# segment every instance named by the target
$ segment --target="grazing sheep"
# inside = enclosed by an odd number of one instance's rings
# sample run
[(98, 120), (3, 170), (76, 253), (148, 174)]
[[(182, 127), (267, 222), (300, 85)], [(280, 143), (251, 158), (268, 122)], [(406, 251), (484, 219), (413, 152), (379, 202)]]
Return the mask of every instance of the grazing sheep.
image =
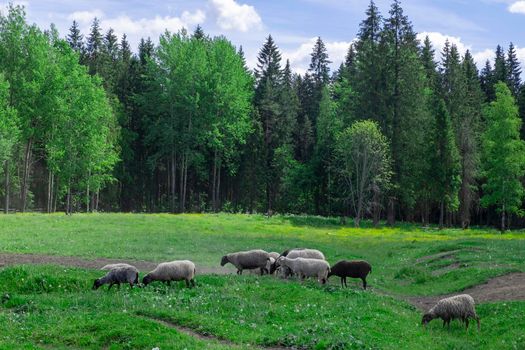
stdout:
[[(299, 248), (292, 248), (294, 249), (289, 249), (283, 252), (280, 256), (288, 257), (292, 259), (297, 257), (313, 259), (325, 260), (324, 254), (320, 251), (315, 249)], [(272, 275), (279, 266), (278, 259), (277, 258), (275, 263), (271, 266), (270, 273)], [(282, 269), (282, 275), (286, 278), (291, 275), (291, 271), (286, 267)]]
[(188, 260), (180, 260), (176, 261), (160, 263), (155, 269), (143, 277), (142, 283), (146, 286), (150, 283), (155, 281), (159, 281), (167, 283), (169, 285), (171, 285), (171, 281), (180, 281), (185, 280), (187, 288), (189, 288), (191, 282), (191, 286), (195, 286), (194, 278), (196, 274), (195, 264)]
[(268, 252), (269, 256), (275, 260), (276, 260), (282, 255), (276, 252), (269, 252), (269, 254)]
[(131, 266), (117, 267), (110, 270), (108, 272), (105, 276), (94, 281), (93, 287), (94, 291), (104, 284), (109, 284), (109, 291), (115, 283), (116, 284), (120, 290), (120, 283), (129, 283), (130, 288), (139, 283), (138, 275), (139, 275), (138, 271), (135, 267)]
[(126, 267), (130, 267), (135, 268), (134, 266), (126, 263), (115, 263), (113, 264), (109, 264), (104, 266), (99, 270), (111, 270), (115, 268)]
[(441, 318), (443, 321), (443, 328), (446, 324), (450, 329), (450, 321), (454, 319), (458, 319), (466, 324), (466, 328), (468, 331), (469, 322), (469, 318), (475, 319), (477, 321), (478, 331), (480, 328), (480, 320), (476, 313), (474, 300), (469, 294), (462, 294), (440, 300), (440, 301), (426, 313), (422, 316), (422, 323), (425, 327), (432, 319)]
[(333, 275), (340, 277), (341, 281), (341, 287), (343, 287), (343, 282), (345, 287), (347, 286), (346, 279), (347, 277), (354, 278), (360, 278), (363, 283), (363, 288), (366, 290), (367, 285), (366, 278), (369, 273), (371, 273), (372, 269), (371, 265), (367, 262), (362, 260), (352, 261), (342, 260), (333, 265), (329, 274), (328, 273), (328, 278)]
[(283, 267), (288, 267), (291, 271), (299, 276), (302, 280), (306, 277), (317, 277), (320, 283), (325, 284), (327, 280), (327, 276), (330, 271), (330, 266), (326, 261), (318, 259), (302, 258), (301, 257), (297, 258), (291, 259), (287, 257), (279, 257), (279, 264)]
[(254, 269), (260, 269), (260, 273), (262, 276), (265, 270), (268, 274), (267, 265), (269, 259), (269, 255), (266, 251), (262, 250), (251, 250), (249, 251), (244, 251), (233, 253), (228, 254), (222, 257), (221, 262), (221, 266), (223, 266), (230, 262), (233, 265), (237, 268), (237, 274), (242, 275), (242, 271), (245, 269), (249, 270)]
[(276, 259), (274, 257), (270, 256), (268, 261), (266, 267), (267, 272), (270, 273), (272, 265), (275, 263)]

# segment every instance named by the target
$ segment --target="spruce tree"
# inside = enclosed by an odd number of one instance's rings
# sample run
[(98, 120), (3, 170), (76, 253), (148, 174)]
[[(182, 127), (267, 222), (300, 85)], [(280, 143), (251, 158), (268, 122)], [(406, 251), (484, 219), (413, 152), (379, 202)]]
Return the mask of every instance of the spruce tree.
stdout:
[(514, 97), (517, 98), (520, 92), (521, 82), (521, 70), (520, 63), (517, 58), (516, 50), (512, 42), (511, 42), (508, 48), (506, 70), (507, 68), (507, 77), (506, 81), (509, 88), (513, 94)]
[(434, 169), (433, 169), (435, 184), (434, 188), (436, 199), (439, 204), (439, 226), (443, 228), (445, 215), (445, 211), (455, 211), (459, 205), (458, 196), (458, 192), (460, 184), (460, 170), (459, 155), (455, 140), (454, 132), (448, 111), (443, 100), (436, 97), (435, 106), (435, 117), (433, 137), (434, 158), (433, 159)]
[(73, 50), (77, 52), (78, 53), (80, 57), (80, 61), (82, 62), (84, 58), (85, 52), (84, 38), (80, 31), (80, 29), (77, 22), (73, 21), (72, 25), (69, 30), (69, 33), (67, 37), (67, 41)]
[(90, 33), (87, 39), (86, 52), (87, 59), (87, 63), (89, 68), (89, 72), (92, 76), (100, 72), (102, 65), (102, 54), (103, 37), (101, 32), (99, 19), (95, 18), (92, 23)]
[(485, 97), (485, 101), (492, 101), (495, 97), (493, 85), (494, 77), (494, 73), (491, 64), (489, 60), (487, 60), (484, 67), (481, 72), (480, 77), (480, 85)]
[(500, 82), (507, 82), (508, 74), (508, 70), (507, 63), (504, 51), (502, 47), (499, 44), (496, 49), (495, 55), (495, 59), (493, 77), (493, 84)]

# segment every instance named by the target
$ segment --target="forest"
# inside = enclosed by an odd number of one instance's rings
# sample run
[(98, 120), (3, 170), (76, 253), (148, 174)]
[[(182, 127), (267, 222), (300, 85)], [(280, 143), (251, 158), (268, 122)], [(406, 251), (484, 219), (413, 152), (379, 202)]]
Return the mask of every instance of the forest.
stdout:
[(95, 17), (88, 33), (82, 33), (75, 21), (64, 38), (53, 27), (43, 30), (27, 22), (24, 7), (11, 5), (0, 17), (0, 149), (2, 206), (5, 213), (32, 211), (73, 213), (78, 211), (167, 212), (213, 212), (284, 213), (352, 217), (357, 226), (362, 219), (392, 224), (399, 220), (444, 226), (494, 225), (502, 229), (522, 224), (525, 171), (525, 127), (525, 85), (521, 80), (521, 70), (513, 44), (497, 47), (493, 58), (479, 71), (470, 52), (461, 53), (455, 45), (447, 42), (441, 53), (435, 51), (428, 37), (422, 43), (398, 0), (393, 0), (389, 12), (382, 15), (372, 0), (344, 61), (336, 71), (330, 71), (330, 58), (320, 36), (312, 49), (309, 71), (301, 76), (281, 56), (276, 39), (269, 35), (259, 51), (255, 70), (247, 66), (242, 48), (234, 46), (225, 36), (211, 37), (199, 26), (193, 31), (166, 32), (159, 38), (143, 38), (135, 51), (124, 36), (119, 38), (111, 28), (102, 28)]

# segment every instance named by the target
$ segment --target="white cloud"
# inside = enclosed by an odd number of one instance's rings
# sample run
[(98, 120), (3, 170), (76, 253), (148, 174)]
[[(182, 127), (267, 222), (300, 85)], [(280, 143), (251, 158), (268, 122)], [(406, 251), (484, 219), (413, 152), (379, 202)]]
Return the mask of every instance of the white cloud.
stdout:
[[(311, 58), (312, 51), (318, 37), (314, 37), (305, 42), (304, 42), (297, 48), (293, 50), (287, 50), (283, 51), (283, 60), (289, 59), (293, 70), (297, 73), (303, 74), (308, 70)], [(344, 59), (352, 42), (340, 41), (334, 41), (332, 42), (324, 42), (328, 53), (329, 59), (332, 63), (332, 69), (336, 69)]]
[(220, 28), (224, 30), (237, 30), (242, 32), (246, 32), (252, 29), (258, 29), (262, 28), (262, 22), (261, 18), (253, 6), (245, 4), (240, 5), (234, 0), (211, 0), (211, 3), (217, 13), (217, 23)]
[(509, 12), (514, 13), (525, 14), (525, 1), (516, 1), (508, 7)]
[(485, 50), (478, 52), (474, 53), (473, 56), (474, 60), (476, 63), (479, 69), (481, 69), (484, 67), (487, 60), (492, 61), (494, 60), (495, 54), (494, 50), (489, 49), (485, 49)]
[(104, 13), (100, 10), (97, 9), (90, 11), (77, 11), (72, 13), (68, 16), (68, 20), (72, 21), (74, 20), (82, 24), (91, 23), (91, 22), (95, 17), (100, 19), (104, 17)]
[(452, 44), (456, 45), (461, 55), (463, 55), (467, 50), (471, 50), (471, 46), (467, 45), (462, 42), (460, 37), (456, 37), (447, 35), (437, 32), (421, 32), (423, 33), (418, 33), (417, 37), (422, 43), (427, 35), (432, 43), (432, 45), (436, 52), (436, 59), (439, 60), (441, 59), (441, 53), (445, 44), (447, 40)]

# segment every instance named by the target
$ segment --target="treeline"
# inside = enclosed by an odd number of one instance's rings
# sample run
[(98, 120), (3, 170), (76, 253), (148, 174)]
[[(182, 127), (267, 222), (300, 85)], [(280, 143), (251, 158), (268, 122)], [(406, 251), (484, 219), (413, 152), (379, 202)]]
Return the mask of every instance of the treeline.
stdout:
[[(119, 39), (111, 29), (104, 33), (95, 18), (86, 39), (74, 22), (66, 39), (68, 48), (53, 30), (44, 33), (26, 24), (22, 9), (11, 7), (7, 17), (2, 17), (0, 59), (3, 78), (1, 135), (5, 190), (4, 195), (18, 210), (32, 208), (155, 212), (215, 211), (300, 213), (351, 216), (357, 219), (420, 221), (467, 227), (471, 224), (497, 224), (503, 228), (523, 212), (525, 153), (521, 121), (525, 116), (525, 89), (513, 44), (506, 51), (498, 45), (493, 68), (489, 61), (479, 73), (469, 50), (462, 55), (456, 46), (447, 42), (442, 52), (436, 54), (428, 38), (421, 44), (398, 0), (393, 2), (388, 14), (383, 17), (371, 1), (358, 34), (340, 68), (333, 73), (324, 43), (319, 37), (312, 51), (310, 68), (305, 75), (294, 74), (289, 62), (284, 62), (271, 35), (260, 50), (255, 71), (247, 68), (241, 48), (237, 49), (224, 37), (210, 38), (199, 26), (194, 32), (164, 33), (156, 47), (150, 39), (141, 40), (137, 54), (133, 53), (125, 35)], [(41, 46), (41, 55), (27, 53)], [(40, 46), (32, 44), (36, 37), (43, 42)]]

